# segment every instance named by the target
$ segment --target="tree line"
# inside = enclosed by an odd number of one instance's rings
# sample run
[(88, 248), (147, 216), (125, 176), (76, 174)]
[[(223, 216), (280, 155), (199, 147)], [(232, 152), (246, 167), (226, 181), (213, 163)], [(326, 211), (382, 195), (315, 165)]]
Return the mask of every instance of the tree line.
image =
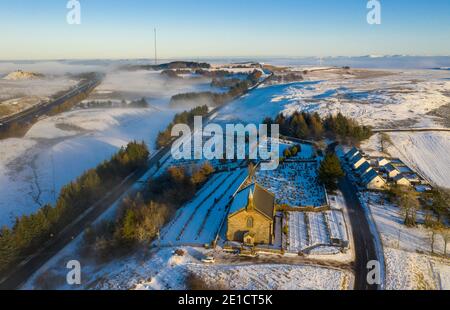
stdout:
[(13, 228), (3, 227), (0, 232), (0, 273), (15, 265), (23, 258), (35, 252), (46, 242), (59, 233), (76, 218), (107, 193), (112, 188), (120, 183), (124, 178), (137, 169), (146, 167), (149, 151), (144, 143), (132, 142), (122, 148), (108, 160), (102, 163), (94, 169), (88, 170), (76, 180), (63, 187), (54, 206), (48, 204), (41, 208), (34, 214), (17, 217)]
[(168, 145), (172, 140), (171, 132), (174, 126), (178, 124), (185, 124), (189, 126), (193, 126), (195, 116), (204, 116), (208, 114), (209, 110), (208, 106), (204, 105), (202, 106), (196, 107), (190, 110), (179, 113), (175, 115), (172, 122), (167, 126), (165, 130), (159, 132), (156, 140), (156, 144), (157, 148), (160, 148)]
[(264, 123), (268, 125), (277, 124), (280, 126), (280, 132), (282, 135), (289, 136), (301, 139), (320, 139), (326, 137), (338, 139), (347, 142), (358, 142), (370, 138), (373, 134), (370, 126), (359, 125), (358, 122), (339, 113), (335, 115), (329, 115), (325, 118), (321, 118), (318, 113), (297, 112), (297, 111), (290, 116), (286, 116), (281, 113), (273, 119), (269, 117), (264, 120)]
[(407, 227), (416, 227), (418, 222), (417, 220), (418, 210), (423, 209), (425, 213), (424, 226), (430, 230), (431, 234), (431, 252), (435, 254), (435, 249), (436, 237), (440, 234), (444, 242), (444, 256), (447, 256), (447, 246), (450, 239), (450, 228), (447, 226), (450, 219), (450, 191), (447, 189), (436, 187), (431, 190), (431, 191), (420, 194), (411, 187), (396, 185), (390, 188), (388, 192), (388, 200), (398, 206), (403, 217), (404, 223)]
[(137, 246), (148, 245), (157, 237), (162, 227), (170, 221), (176, 210), (194, 197), (196, 193), (207, 180), (214, 171), (213, 167), (208, 163), (194, 167), (189, 170), (182, 167), (171, 167), (161, 176), (149, 182), (147, 186), (140, 192), (123, 200), (115, 219), (103, 222), (86, 230), (83, 249), (85, 254), (90, 255), (103, 262), (118, 256), (124, 255)]

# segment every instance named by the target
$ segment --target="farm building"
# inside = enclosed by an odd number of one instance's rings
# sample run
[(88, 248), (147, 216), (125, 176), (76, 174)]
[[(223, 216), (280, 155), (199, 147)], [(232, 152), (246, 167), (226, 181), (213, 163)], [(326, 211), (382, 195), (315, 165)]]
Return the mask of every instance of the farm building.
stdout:
[(242, 243), (249, 246), (260, 245), (268, 245), (273, 243), (274, 239), (275, 203), (275, 196), (256, 183), (253, 183), (237, 193), (231, 205), (227, 223), (227, 237), (228, 241), (233, 241)]

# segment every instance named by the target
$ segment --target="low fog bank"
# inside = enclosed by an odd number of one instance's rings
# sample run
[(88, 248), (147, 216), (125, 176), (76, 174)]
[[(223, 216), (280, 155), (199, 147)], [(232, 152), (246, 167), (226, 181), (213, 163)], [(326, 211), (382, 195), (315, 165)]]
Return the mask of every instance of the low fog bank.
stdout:
[(136, 99), (142, 97), (157, 99), (169, 98), (174, 95), (185, 92), (200, 91), (213, 91), (213, 89), (210, 85), (212, 79), (198, 78), (186, 78), (172, 79), (161, 76), (160, 71), (148, 71), (144, 70), (134, 71), (123, 71), (115, 70), (107, 73), (102, 83), (97, 89), (97, 93), (114, 92), (123, 94), (128, 96), (128, 99)]

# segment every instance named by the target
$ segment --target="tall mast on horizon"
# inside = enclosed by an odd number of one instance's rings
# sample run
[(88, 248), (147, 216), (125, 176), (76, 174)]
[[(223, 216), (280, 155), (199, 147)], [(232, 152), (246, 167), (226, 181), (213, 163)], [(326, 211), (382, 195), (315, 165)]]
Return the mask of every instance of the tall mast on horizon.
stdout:
[(154, 41), (155, 55), (154, 62), (155, 60), (155, 65), (157, 65), (157, 30), (158, 29), (154, 28)]

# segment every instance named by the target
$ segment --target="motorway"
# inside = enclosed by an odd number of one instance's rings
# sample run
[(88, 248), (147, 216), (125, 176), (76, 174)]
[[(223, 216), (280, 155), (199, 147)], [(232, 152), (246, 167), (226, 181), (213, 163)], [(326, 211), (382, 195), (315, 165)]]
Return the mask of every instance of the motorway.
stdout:
[(38, 119), (43, 116), (47, 115), (53, 109), (63, 104), (72, 98), (87, 91), (96, 87), (100, 83), (101, 79), (97, 76), (96, 78), (85, 83), (79, 84), (74, 88), (70, 90), (63, 95), (49, 102), (44, 102), (31, 108), (16, 114), (9, 117), (3, 118), (0, 119), (0, 131), (4, 131), (8, 129), (11, 125), (15, 124), (24, 126), (32, 124)]

